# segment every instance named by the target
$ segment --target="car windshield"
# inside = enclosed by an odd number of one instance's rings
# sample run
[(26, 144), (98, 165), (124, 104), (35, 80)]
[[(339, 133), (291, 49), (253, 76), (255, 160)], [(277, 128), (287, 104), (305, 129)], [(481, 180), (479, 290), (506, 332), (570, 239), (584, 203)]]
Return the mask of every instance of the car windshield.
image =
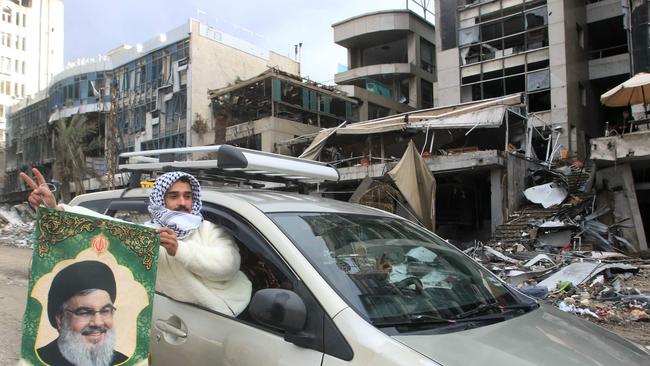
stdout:
[(487, 271), (446, 242), (433, 234), (405, 220), (394, 218), (338, 213), (278, 213), (269, 215), (326, 279), (356, 311), (377, 326), (388, 326), (418, 322), (456, 323), (462, 319), (501, 314), (508, 308), (521, 308), (531, 303), (522, 302), (519, 296)]

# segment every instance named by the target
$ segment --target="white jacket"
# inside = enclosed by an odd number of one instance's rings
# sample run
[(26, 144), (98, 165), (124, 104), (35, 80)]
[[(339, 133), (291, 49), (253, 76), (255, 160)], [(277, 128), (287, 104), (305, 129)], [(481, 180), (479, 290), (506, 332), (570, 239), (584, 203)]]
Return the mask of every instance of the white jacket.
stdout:
[[(239, 269), (241, 260), (238, 248), (233, 239), (225, 230), (210, 222), (204, 220), (197, 230), (183, 240), (178, 240), (178, 248), (175, 256), (170, 256), (162, 247), (159, 253), (156, 290), (176, 300), (197, 304), (221, 313), (236, 316), (244, 310), (251, 299), (252, 285), (248, 279)], [(117, 220), (80, 206), (71, 206), (60, 204), (59, 208), (65, 211), (113, 220)]]

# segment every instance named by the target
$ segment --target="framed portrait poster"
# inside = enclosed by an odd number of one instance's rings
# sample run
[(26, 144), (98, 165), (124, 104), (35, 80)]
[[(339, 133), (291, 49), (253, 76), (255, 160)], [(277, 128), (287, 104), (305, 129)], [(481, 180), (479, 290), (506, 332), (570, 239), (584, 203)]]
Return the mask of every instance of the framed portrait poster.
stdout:
[(159, 235), (151, 228), (119, 221), (108, 220), (51, 209), (40, 208), (36, 217), (34, 250), (30, 273), (26, 310), (24, 315), (20, 365), (148, 365), (149, 342), (159, 243)]

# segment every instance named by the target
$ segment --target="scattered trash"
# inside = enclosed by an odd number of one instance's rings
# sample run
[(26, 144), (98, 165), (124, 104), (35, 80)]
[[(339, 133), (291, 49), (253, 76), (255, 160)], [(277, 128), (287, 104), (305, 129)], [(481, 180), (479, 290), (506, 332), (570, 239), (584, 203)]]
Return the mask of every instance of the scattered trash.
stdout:
[(602, 272), (606, 270), (610, 272), (615, 271), (621, 272), (630, 271), (638, 271), (638, 268), (624, 263), (615, 263), (607, 264), (595, 262), (576, 262), (578, 263), (573, 263), (563, 268), (544, 280), (540, 284), (548, 287), (550, 291), (556, 290), (556, 284), (561, 281), (571, 281), (574, 285), (579, 285)]
[(493, 238), (484, 244), (479, 242), (465, 252), (519, 291), (525, 294), (604, 326), (621, 327), (637, 326), (641, 333), (650, 321), (650, 252), (637, 252), (622, 230), (630, 226), (630, 220), (614, 217), (612, 208), (597, 204), (595, 196), (591, 190), (594, 185), (594, 173), (580, 163), (555, 169), (540, 169), (529, 174), (527, 189), (522, 193), (534, 204), (527, 204), (511, 214), (497, 228)]
[(584, 308), (580, 308), (573, 304), (566, 304), (565, 302), (561, 302), (558, 307), (561, 311), (584, 315), (585, 314), (592, 316), (597, 319), (600, 317), (595, 313), (588, 309)]
[(519, 289), (519, 291), (527, 295), (540, 299), (546, 299), (548, 296), (548, 288), (544, 286), (536, 285), (526, 285)]
[(548, 183), (542, 185), (534, 186), (525, 190), (524, 194), (527, 199), (532, 202), (541, 204), (545, 208), (561, 204), (566, 199), (568, 192), (565, 188), (555, 183)]
[(21, 247), (33, 248), (33, 240), (32, 236), (34, 231), (34, 226), (33, 222), (35, 213), (26, 203), (17, 205), (11, 206), (0, 206), (0, 245), (7, 245)]

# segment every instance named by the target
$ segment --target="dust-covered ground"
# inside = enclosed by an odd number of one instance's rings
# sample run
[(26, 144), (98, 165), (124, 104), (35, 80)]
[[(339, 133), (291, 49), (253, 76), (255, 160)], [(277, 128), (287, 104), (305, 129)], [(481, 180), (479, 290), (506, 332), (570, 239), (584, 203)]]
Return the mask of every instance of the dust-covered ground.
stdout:
[(13, 365), (17, 363), (19, 358), (22, 326), (22, 319), (24, 312), (26, 303), (28, 287), (28, 269), (33, 250), (26, 248), (12, 247), (0, 244), (0, 335), (0, 365)]
[[(595, 319), (589, 316), (582, 317), (602, 326), (607, 329), (637, 343), (645, 346), (650, 350), (650, 316), (640, 320), (630, 320), (629, 317), (630, 310), (636, 307), (632, 304), (623, 302), (607, 303), (595, 304), (596, 306), (600, 305), (606, 314), (599, 319)], [(639, 272), (634, 276), (624, 280), (623, 285), (625, 288), (638, 290), (642, 294), (650, 294), (650, 268), (646, 266), (642, 266)], [(636, 308), (641, 309), (649, 306), (641, 306), (648, 303), (643, 301), (638, 301)], [(649, 310), (645, 310), (647, 315)]]

